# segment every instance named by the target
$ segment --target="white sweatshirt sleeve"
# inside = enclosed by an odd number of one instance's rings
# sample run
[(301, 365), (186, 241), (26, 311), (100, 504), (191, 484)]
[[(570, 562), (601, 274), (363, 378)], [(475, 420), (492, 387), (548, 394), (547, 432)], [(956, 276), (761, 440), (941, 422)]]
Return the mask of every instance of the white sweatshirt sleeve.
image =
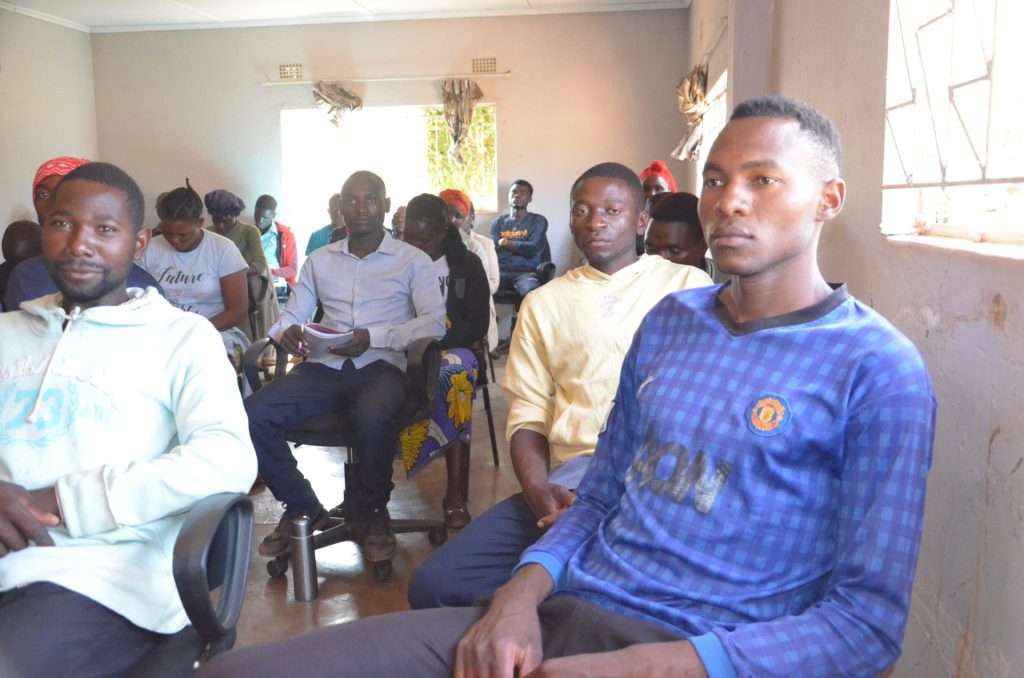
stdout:
[(176, 443), (160, 456), (118, 465), (107, 465), (66, 475), (57, 480), (56, 489), (65, 525), (71, 537), (88, 536), (127, 526), (144, 524), (187, 509), (198, 500), (217, 492), (247, 492), (256, 475), (256, 459), (235, 376), (225, 356), (221, 339), (212, 326), (204, 322), (189, 328), (167, 367), (167, 377), (170, 381), (168, 409), (173, 413), (177, 429)]

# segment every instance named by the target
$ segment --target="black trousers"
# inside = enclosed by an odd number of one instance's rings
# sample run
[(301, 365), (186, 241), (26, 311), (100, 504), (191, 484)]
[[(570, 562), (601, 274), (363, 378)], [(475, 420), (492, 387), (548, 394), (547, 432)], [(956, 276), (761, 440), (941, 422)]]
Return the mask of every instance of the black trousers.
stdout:
[(339, 370), (318, 363), (302, 362), (285, 376), (275, 380), (247, 398), (245, 404), (252, 439), (258, 458), (260, 474), (276, 498), (285, 504), (289, 513), (316, 515), (322, 507), (309, 482), (301, 473), (285, 437), (285, 431), (310, 417), (335, 412), (346, 412), (355, 427), (355, 445), (360, 454), (355, 488), (346, 487), (346, 496), (352, 498), (360, 509), (367, 510), (386, 507), (392, 488), (392, 463), (398, 448), (399, 433), (397, 420), (407, 393), (406, 375), (392, 364), (379, 360), (357, 369), (350, 360)]
[(9, 678), (108, 678), (122, 675), (141, 660), (164, 636), (138, 627), (122, 616), (82, 595), (49, 582), (39, 582), (0, 594), (0, 677)]

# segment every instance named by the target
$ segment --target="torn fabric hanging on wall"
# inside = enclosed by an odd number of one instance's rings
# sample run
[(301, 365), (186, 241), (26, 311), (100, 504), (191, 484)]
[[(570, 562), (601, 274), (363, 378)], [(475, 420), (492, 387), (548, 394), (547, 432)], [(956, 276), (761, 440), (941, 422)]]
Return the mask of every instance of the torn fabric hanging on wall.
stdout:
[(449, 154), (452, 159), (458, 162), (462, 162), (460, 147), (467, 135), (472, 118), (474, 106), (483, 96), (482, 91), (475, 81), (468, 79), (445, 79), (441, 84), (445, 118), (451, 138), (451, 144), (449, 148)]
[(671, 156), (680, 160), (697, 160), (703, 138), (703, 117), (708, 108), (707, 93), (708, 66), (706, 62), (693, 68), (685, 79), (681, 81), (677, 89), (679, 111), (687, 122), (689, 130), (688, 134), (672, 152)]
[(362, 108), (362, 100), (359, 96), (348, 90), (339, 82), (323, 81), (317, 81), (313, 87), (313, 97), (316, 104), (327, 107), (327, 113), (333, 125), (337, 127), (345, 113)]

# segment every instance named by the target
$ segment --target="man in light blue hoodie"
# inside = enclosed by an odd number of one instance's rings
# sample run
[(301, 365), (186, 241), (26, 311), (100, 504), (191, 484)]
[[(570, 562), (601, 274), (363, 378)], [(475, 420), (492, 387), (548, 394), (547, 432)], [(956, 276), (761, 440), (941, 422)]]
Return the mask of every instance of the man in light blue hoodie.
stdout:
[(135, 257), (145, 249), (150, 233), (142, 229), (144, 200), (137, 184), (118, 167), (94, 162), (69, 173), (57, 187), (43, 229), (43, 258), (60, 292), (24, 303), (22, 310), (0, 316), (0, 557), (0, 676), (121, 676), (160, 640), (188, 624), (172, 576), (172, 550), (186, 510), (196, 501), (213, 493), (246, 491), (255, 476), (256, 463), (239, 394), (217, 332), (205, 318), (174, 309), (153, 289), (126, 288), (126, 279)]

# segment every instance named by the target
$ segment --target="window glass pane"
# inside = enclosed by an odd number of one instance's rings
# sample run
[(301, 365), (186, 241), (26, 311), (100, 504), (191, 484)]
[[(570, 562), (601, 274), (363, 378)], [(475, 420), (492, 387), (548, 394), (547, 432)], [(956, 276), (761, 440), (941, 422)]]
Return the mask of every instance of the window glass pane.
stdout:
[(459, 164), (447, 156), (450, 138), (440, 107), (408, 106), (371, 107), (347, 113), (336, 128), (321, 109), (298, 109), (281, 111), (282, 161), (282, 192), (279, 211), (280, 220), (295, 229), (301, 253), (311, 232), (329, 223), (327, 208), (329, 198), (352, 172), (362, 169), (373, 171), (384, 179), (394, 210), (419, 193), (436, 193), (450, 187), (466, 190), (471, 196), (478, 211), (497, 211), (496, 112), (494, 104), (481, 104), (476, 107), (467, 140), (463, 144), (463, 163)]
[(1024, 18), (1024, 3), (1013, 0), (891, 0), (883, 181), (883, 231), (888, 232), (914, 232), (915, 225), (956, 224), (982, 237), (986, 230), (1024, 229), (1020, 198), (1024, 184), (1024, 94), (1015, 73), (1024, 61), (1024, 43), (1018, 32)]

